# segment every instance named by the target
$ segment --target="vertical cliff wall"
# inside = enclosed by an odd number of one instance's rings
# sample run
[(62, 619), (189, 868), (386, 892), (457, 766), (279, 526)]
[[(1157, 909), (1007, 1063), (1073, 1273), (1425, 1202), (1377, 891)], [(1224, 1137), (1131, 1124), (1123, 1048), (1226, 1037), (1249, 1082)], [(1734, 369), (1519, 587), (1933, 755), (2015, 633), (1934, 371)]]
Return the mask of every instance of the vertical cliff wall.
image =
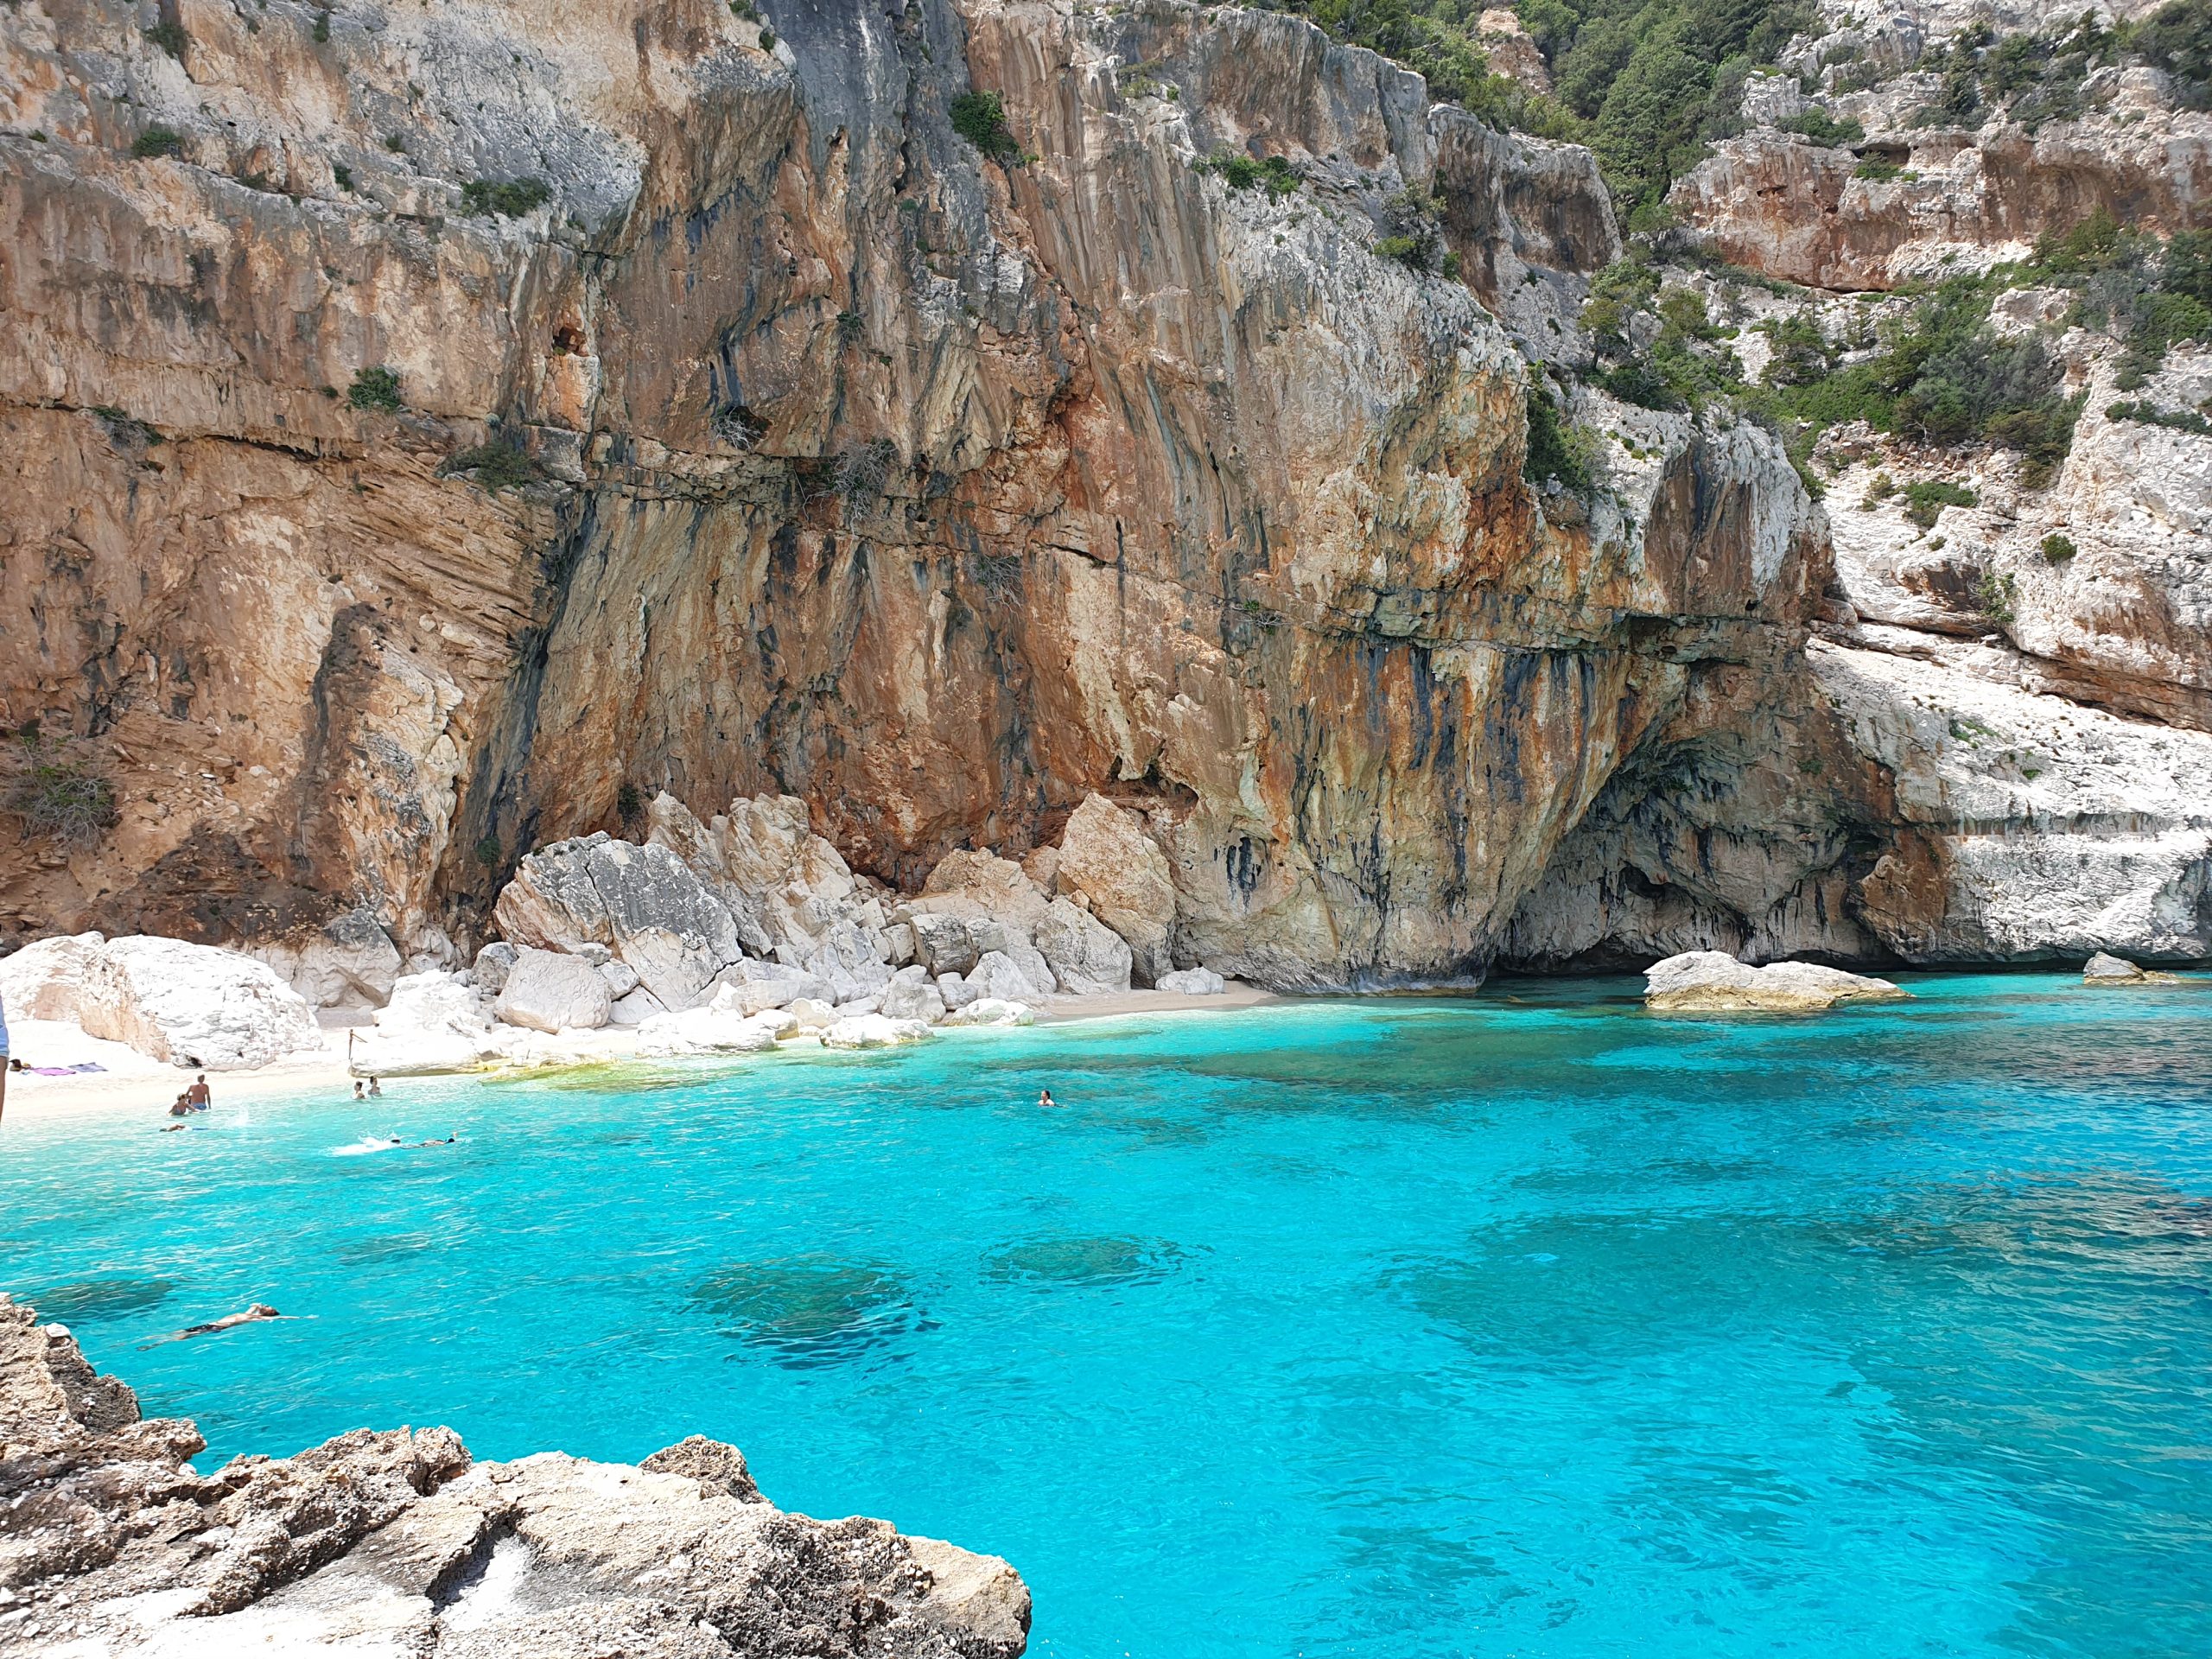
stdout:
[[(1382, 982), (1478, 974), (1519, 901), (1637, 744), (1720, 671), (1754, 681), (1793, 671), (1825, 556), (1808, 502), (1770, 439), (1674, 421), (1644, 469), (1591, 505), (1524, 481), (1526, 368), (1618, 243), (1589, 158), (1430, 109), (1418, 79), (1287, 17), (1187, 8), (833, 3), (776, 9), (772, 30), (701, 3), (319, 10), (183, 4), (156, 40), (125, 10), (27, 0), (8, 24), (5, 303), (22, 325), (0, 350), (9, 448), (5, 718), (38, 723), (40, 757), (111, 779), (118, 822), (83, 848), (29, 841), (0, 854), (0, 887), (18, 932), (92, 924), (251, 939), (365, 906), (413, 953), (471, 932), (512, 857), (551, 837), (615, 822), (629, 785), (714, 808), (736, 792), (796, 792), (858, 866), (909, 886), (952, 847), (1032, 845), (1094, 789), (1144, 810), (1175, 865), (1187, 954), (1285, 984)], [(1376, 255), (1407, 189), (1428, 194), (1458, 277)], [(1004, 145), (957, 136), (951, 102), (973, 86), (1002, 99)], [(1224, 153), (1287, 160), (1296, 188), (1240, 188), (1205, 162)]]

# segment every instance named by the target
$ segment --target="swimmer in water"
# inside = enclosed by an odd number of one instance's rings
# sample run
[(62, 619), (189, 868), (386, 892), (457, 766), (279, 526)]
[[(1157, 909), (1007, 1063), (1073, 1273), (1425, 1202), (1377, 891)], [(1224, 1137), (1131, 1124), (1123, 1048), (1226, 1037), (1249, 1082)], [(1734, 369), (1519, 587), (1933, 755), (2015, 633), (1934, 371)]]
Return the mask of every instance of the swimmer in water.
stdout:
[(1048, 1109), (1058, 1107), (1058, 1103), (1051, 1094), (1048, 1089), (1041, 1089), (1037, 1104), (1040, 1108)]
[(356, 1079), (353, 1084), (353, 1098), (357, 1101), (365, 1100), (365, 1086), (362, 1081)]
[[(285, 1318), (277, 1310), (265, 1304), (253, 1303), (245, 1310), (226, 1316), (219, 1319), (187, 1327), (168, 1336), (156, 1339), (156, 1343), (187, 1339), (199, 1335), (219, 1333), (245, 1324)], [(141, 1347), (155, 1345), (149, 1342)]]
[(416, 1144), (420, 1147), (429, 1147), (453, 1144), (457, 1139), (457, 1135), (450, 1135), (442, 1140), (434, 1138)]
[(369, 1097), (381, 1097), (383, 1093), (378, 1078), (372, 1075), (368, 1080), (367, 1094)]

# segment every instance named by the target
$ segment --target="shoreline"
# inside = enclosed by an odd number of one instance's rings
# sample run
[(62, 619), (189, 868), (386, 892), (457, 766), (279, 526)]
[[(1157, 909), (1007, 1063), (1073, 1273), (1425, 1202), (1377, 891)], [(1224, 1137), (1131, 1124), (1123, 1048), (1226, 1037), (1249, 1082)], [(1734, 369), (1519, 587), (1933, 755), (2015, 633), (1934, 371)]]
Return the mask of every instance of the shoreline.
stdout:
[[(197, 1073), (156, 1060), (119, 1044), (90, 1037), (66, 1021), (15, 1021), (15, 1052), (27, 1060), (61, 1065), (89, 1060), (109, 1066), (107, 1071), (56, 1077), (11, 1072), (0, 1130), (11, 1122), (48, 1122), (86, 1115), (143, 1113), (150, 1125), (166, 1122), (166, 1109)], [(323, 1050), (300, 1052), (255, 1069), (207, 1073), (217, 1108), (237, 1099), (321, 1096), (334, 1103), (351, 1103), (354, 1077), (345, 1055), (345, 1025), (325, 1026)], [(1209, 996), (1145, 990), (1096, 997), (1056, 996), (1037, 1009), (1034, 1028), (1137, 1015), (1238, 1011), (1285, 1001), (1281, 995), (1234, 982), (1223, 994)], [(553, 1056), (538, 1065), (394, 1077), (394, 1083), (454, 1078), (482, 1080), (563, 1071), (638, 1060), (638, 1028), (612, 1027), (542, 1038)], [(721, 1057), (734, 1068), (757, 1057), (734, 1053)]]

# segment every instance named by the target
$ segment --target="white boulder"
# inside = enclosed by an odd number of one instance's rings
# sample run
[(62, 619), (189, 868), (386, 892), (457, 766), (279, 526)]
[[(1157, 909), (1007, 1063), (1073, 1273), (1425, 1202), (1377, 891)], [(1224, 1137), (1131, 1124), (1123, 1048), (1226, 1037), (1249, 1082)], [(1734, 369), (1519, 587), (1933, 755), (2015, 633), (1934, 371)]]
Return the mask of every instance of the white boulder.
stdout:
[(787, 1010), (800, 1028), (817, 1031), (826, 1028), (836, 1017), (833, 1007), (823, 1000), (814, 997), (803, 997), (791, 1001)]
[(610, 1008), (609, 1025), (623, 1027), (636, 1027), (654, 1016), (669, 1011), (660, 1001), (641, 986), (613, 1000)]
[(79, 1021), (79, 993), (85, 976), (97, 960), (105, 942), (99, 932), (87, 932), (73, 936), (54, 936), (35, 941), (0, 959), (0, 997), (10, 1019)]
[(569, 1029), (594, 1029), (610, 1023), (613, 1000), (607, 983), (597, 969), (581, 957), (529, 948), (522, 949), (496, 1001), (497, 1018), (507, 1024), (549, 1034)]
[(880, 1013), (838, 1019), (823, 1030), (821, 1039), (825, 1047), (844, 1049), (884, 1047), (914, 1042), (929, 1037), (931, 1027), (921, 1020), (895, 1020)]
[(979, 996), (1010, 1001), (1034, 1001), (1050, 994), (1050, 986), (1039, 986), (1008, 954), (995, 950), (985, 955), (965, 979)]
[(123, 1042), (155, 1058), (191, 1070), (241, 1070), (264, 1065), (288, 1054), (324, 1047), (323, 1039), (306, 1001), (264, 962), (240, 953), (169, 938), (136, 936), (109, 941), (84, 969), (78, 995), (79, 1024), (89, 1035)]
[(1012, 1027), (1033, 1025), (1035, 1017), (1033, 1009), (1026, 1004), (980, 996), (947, 1014), (943, 1023), (947, 1026), (977, 1027)]
[(958, 1009), (976, 1000), (982, 993), (961, 975), (946, 972), (938, 975), (935, 980), (947, 1009)]
[(348, 1046), (352, 1068), (358, 1075), (410, 1076), (466, 1071), (505, 1057), (500, 1038), (493, 1028), (489, 1001), (480, 990), (449, 973), (434, 971), (399, 977), (370, 1029), (355, 1033)]
[(741, 1012), (734, 1000), (719, 997), (709, 1007), (657, 1015), (639, 1027), (639, 1054), (647, 1057), (662, 1058), (706, 1053), (758, 1052), (774, 1048), (780, 1038), (797, 1028), (797, 1022), (788, 1014), (774, 1011), (749, 1015)]
[(1775, 1011), (1802, 1012), (1822, 1010), (1849, 1001), (1905, 1000), (1909, 995), (1888, 981), (1810, 963), (1786, 962), (1756, 968), (1720, 951), (1693, 951), (1667, 958), (1647, 969), (1646, 1006), (1656, 1010), (1683, 1012)]
[(1078, 996), (1126, 993), (1131, 987), (1132, 949), (1118, 934), (1065, 898), (1053, 899), (1034, 932), (1034, 944), (1064, 991)]
[(1130, 945), (1135, 980), (1141, 984), (1154, 984), (1173, 968), (1168, 947), (1177, 907), (1170, 863), (1138, 816), (1094, 793), (1087, 797), (1069, 819), (1053, 868), (1058, 892), (1084, 897), (1092, 914)]
[(2085, 965), (2082, 977), (2085, 986), (2136, 986), (2179, 982), (2177, 976), (2170, 974), (2145, 969), (2132, 962), (2107, 953), (2099, 952), (2092, 957)]
[(948, 1007), (942, 990), (919, 965), (900, 969), (881, 995), (879, 1010), (887, 1017), (899, 1020), (918, 1020), (931, 1025), (943, 1019)]
[(1187, 969), (1171, 971), (1159, 976), (1155, 982), (1156, 989), (1191, 996), (1205, 996), (1223, 995), (1227, 984), (1222, 976), (1209, 969), (1200, 966)]

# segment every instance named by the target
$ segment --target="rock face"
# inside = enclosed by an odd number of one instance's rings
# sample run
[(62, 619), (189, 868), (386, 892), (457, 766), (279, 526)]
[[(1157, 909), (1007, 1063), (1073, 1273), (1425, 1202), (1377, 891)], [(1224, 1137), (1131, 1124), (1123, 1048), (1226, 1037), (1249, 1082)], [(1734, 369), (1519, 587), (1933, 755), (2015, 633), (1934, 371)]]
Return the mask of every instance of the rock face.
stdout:
[[(1281, 988), (1469, 982), (1492, 966), (1630, 965), (1687, 947), (1847, 957), (2196, 953), (2188, 811), (2006, 818), (2003, 839), (2057, 842), (2050, 871), (2148, 836), (2158, 859), (2067, 908), (1976, 913), (1992, 888), (1970, 817), (1891, 817), (1910, 774), (1966, 762), (1882, 749), (1883, 721), (1834, 717), (1820, 644), (1909, 659), (1840, 619), (1824, 513), (1758, 428), (1575, 397), (1604, 477), (1583, 494), (1525, 478), (1530, 376), (1587, 353), (1575, 320), (1622, 239), (1592, 156), (1432, 105), (1422, 79), (1280, 12), (921, 0), (895, 15), (843, 0), (759, 22), (698, 0), (618, 0), (580, 16), (537, 0), (485, 0), (457, 29), (437, 10), (185, 9), (155, 39), (86, 0), (42, 0), (0, 43), (0, 724), (37, 722), (41, 757), (110, 784), (118, 821), (86, 849), (0, 835), (0, 936), (151, 931), (264, 949), (318, 999), (375, 1002), (397, 970), (451, 966), (489, 938), (606, 955), (639, 976), (621, 1018), (696, 1009), (747, 959), (803, 970), (850, 1007), (918, 962), (944, 999), (1116, 983), (1115, 957), (1081, 925), (970, 905), (917, 890), (951, 857), (1003, 857), (1044, 909), (1065, 899), (1126, 944), (1135, 984), (1198, 964)], [(2123, 73), (2037, 130), (1914, 125), (1925, 88), (1838, 92), (1820, 54), (1747, 86), (1747, 130), (1685, 183), (1676, 207), (1710, 244), (1763, 270), (1868, 288), (1993, 261), (2094, 206), (2169, 230), (2202, 214), (2207, 119)], [(2191, 434), (2101, 421), (2110, 365), (2084, 369), (2086, 447), (2057, 488), (2091, 521), (2079, 569), (2024, 579), (2031, 502), (1980, 556), (1878, 560), (1885, 588), (2016, 576), (2014, 687), (2202, 728), (2212, 700)], [(1957, 9), (1827, 5), (1821, 29), (1904, 76)], [(1872, 153), (1821, 150), (1781, 131), (1803, 73), (1859, 112)], [(1375, 255), (1405, 189), (1429, 198), (1457, 279)], [(1001, 98), (1014, 162), (953, 131), (951, 99), (976, 88)], [(1238, 189), (1205, 161), (1227, 152), (1292, 163), (1295, 190)], [(1535, 82), (1525, 36), (1486, 22), (1510, 72)]]
[(288, 1054), (321, 1047), (323, 1039), (305, 1001), (264, 963), (237, 953), (168, 938), (134, 937), (109, 940), (84, 969), (79, 989), (77, 1019), (87, 1034), (125, 1043), (150, 1057), (190, 1070), (238, 1070), (264, 1065)]
[(12, 1600), (0, 1645), (14, 1652), (120, 1650), (177, 1656), (252, 1652), (572, 1656), (808, 1653), (918, 1659), (1015, 1659), (1027, 1646), (1028, 1592), (1007, 1563), (859, 1518), (823, 1522), (779, 1511), (760, 1497), (737, 1449), (694, 1437), (629, 1468), (548, 1453), (505, 1464), (476, 1464), (451, 1430), (355, 1431), (289, 1459), (241, 1458), (204, 1477), (187, 1461), (206, 1444), (189, 1421), (142, 1419), (130, 1388), (94, 1372), (67, 1332), (0, 1295), (0, 1435), (10, 1450), (0, 1473), (0, 1581)]
[(1673, 1012), (1821, 1011), (1846, 1001), (1903, 1000), (1908, 995), (1886, 980), (1864, 976), (1816, 964), (1790, 962), (1753, 967), (1720, 951), (1698, 951), (1669, 957), (1647, 969), (1646, 1005), (1656, 1010)]

